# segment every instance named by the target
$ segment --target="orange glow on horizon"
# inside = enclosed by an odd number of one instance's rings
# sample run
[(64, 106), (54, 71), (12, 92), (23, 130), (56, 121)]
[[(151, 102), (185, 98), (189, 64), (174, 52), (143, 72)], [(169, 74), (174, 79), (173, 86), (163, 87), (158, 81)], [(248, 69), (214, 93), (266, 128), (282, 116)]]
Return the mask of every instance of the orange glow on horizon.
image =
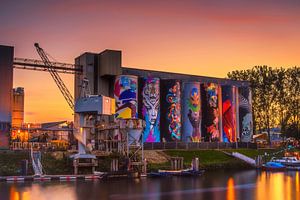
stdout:
[[(15, 46), (15, 57), (39, 59), (33, 46), (34, 42), (39, 42), (46, 51), (59, 62), (74, 63), (74, 58), (85, 52), (93, 52), (98, 53), (106, 49), (115, 49), (122, 50), (122, 66), (128, 67), (193, 74), (214, 77), (226, 77), (227, 73), (233, 70), (251, 68), (256, 65), (268, 65), (274, 67), (288, 67), (300, 65), (300, 47), (299, 4), (290, 0), (273, 2), (265, 1), (237, 1), (231, 2), (215, 1), (133, 1), (129, 0), (125, 3), (118, 3), (118, 1), (92, 1), (88, 3), (80, 1), (61, 1), (53, 0), (51, 4), (43, 1), (35, 2), (11, 2), (1, 5), (0, 10), (1, 35), (0, 44)], [(14, 87), (25, 87), (25, 122), (40, 122), (66, 120), (73, 120), (72, 113), (48, 72), (35, 72), (27, 70), (14, 70)], [(72, 75), (62, 75), (68, 89), (73, 93), (74, 85)]]

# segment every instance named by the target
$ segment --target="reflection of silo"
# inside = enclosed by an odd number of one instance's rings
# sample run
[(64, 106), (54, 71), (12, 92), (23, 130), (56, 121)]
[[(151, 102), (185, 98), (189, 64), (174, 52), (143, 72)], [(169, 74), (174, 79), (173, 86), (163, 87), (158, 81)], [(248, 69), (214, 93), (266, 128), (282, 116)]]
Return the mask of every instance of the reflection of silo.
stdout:
[(241, 141), (244, 142), (250, 142), (252, 138), (253, 134), (253, 128), (252, 113), (251, 96), (251, 92), (249, 87), (240, 87), (238, 91), (239, 93), (239, 125)]
[(133, 119), (138, 118), (138, 103), (137, 99), (138, 99), (137, 93), (138, 89), (138, 78), (135, 76), (125, 75), (121, 75), (116, 77), (114, 88), (114, 95), (116, 102), (116, 118), (128, 119), (132, 118)]
[(198, 82), (188, 82), (183, 84), (183, 96), (182, 100), (183, 106), (182, 114), (183, 124), (183, 133), (182, 140), (186, 142), (199, 142), (201, 138), (201, 115), (200, 88), (200, 83)]
[(180, 140), (181, 138), (181, 85), (179, 81), (175, 80), (161, 80), (161, 90), (160, 88), (161, 96), (161, 119), (160, 117), (161, 123), (161, 130), (162, 138), (165, 138), (167, 142), (168, 141)]
[(226, 142), (235, 142), (237, 137), (236, 132), (236, 98), (235, 87), (233, 86), (224, 85), (223, 87), (222, 85), (222, 115), (223, 135), (223, 141)]
[(12, 96), (13, 74), (13, 65), (14, 49), (13, 47), (5, 46), (1, 46), (0, 44), (0, 82), (1, 80), (0, 87), (0, 147), (8, 147), (8, 139), (10, 127), (11, 119), (11, 108)]
[(12, 127), (19, 128), (21, 127), (24, 122), (24, 88), (20, 87), (13, 89), (13, 95), (12, 112)]
[(202, 115), (202, 122), (203, 126), (202, 133), (202, 137), (204, 137), (205, 141), (219, 141), (220, 139), (220, 132), (219, 121), (220, 119), (219, 102), (218, 98), (219, 94), (219, 85), (214, 83), (206, 83), (202, 85), (204, 86), (202, 91), (204, 92), (202, 100), (202, 108), (203, 106)]
[(142, 106), (141, 107), (141, 112), (142, 116), (145, 121), (146, 124), (143, 135), (144, 137), (144, 142), (160, 142), (160, 80), (157, 78), (145, 78), (141, 80), (141, 87), (140, 94), (141, 96), (140, 101)]

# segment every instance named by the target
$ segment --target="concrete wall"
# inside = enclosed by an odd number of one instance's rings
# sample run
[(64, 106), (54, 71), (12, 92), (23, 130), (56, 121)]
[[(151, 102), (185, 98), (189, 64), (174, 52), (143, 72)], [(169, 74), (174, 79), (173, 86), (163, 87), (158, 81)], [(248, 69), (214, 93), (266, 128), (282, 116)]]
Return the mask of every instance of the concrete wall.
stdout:
[(11, 102), (12, 96), (13, 76), (13, 65), (14, 49), (13, 47), (5, 46), (1, 46), (0, 44), (0, 121), (5, 122), (11, 122)]
[(121, 74), (122, 73), (121, 64), (121, 51), (113, 50), (105, 50), (99, 54), (99, 67), (100, 65), (99, 71), (99, 75), (102, 76), (116, 76)]
[(83, 78), (87, 78), (89, 81), (89, 87), (91, 94), (96, 94), (97, 92), (97, 82), (95, 77), (97, 74), (97, 62), (98, 62), (97, 58), (97, 54), (91, 53), (85, 53), (79, 56), (80, 57), (75, 58), (75, 64), (77, 65), (81, 65), (83, 69), (83, 73), (79, 75), (80, 74), (75, 74), (74, 89), (75, 94), (74, 96), (75, 100), (79, 97), (80, 97), (81, 90), (81, 86)]

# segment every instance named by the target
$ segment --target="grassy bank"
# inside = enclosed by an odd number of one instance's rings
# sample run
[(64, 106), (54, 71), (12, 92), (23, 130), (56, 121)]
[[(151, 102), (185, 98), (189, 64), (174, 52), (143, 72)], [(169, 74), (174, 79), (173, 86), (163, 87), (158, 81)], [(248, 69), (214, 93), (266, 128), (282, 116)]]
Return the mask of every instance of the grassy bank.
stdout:
[[(0, 176), (10, 176), (21, 175), (21, 164), (22, 160), (27, 160), (29, 161), (28, 170), (28, 175), (32, 175), (33, 173), (32, 166), (30, 163), (30, 156), (29, 152), (19, 151), (0, 151)], [(64, 153), (60, 152), (56, 152), (54, 153), (43, 153), (42, 156), (42, 164), (46, 174), (72, 174), (73, 169), (72, 168), (72, 160), (68, 158), (68, 156)]]
[[(208, 170), (221, 169), (232, 169), (249, 168), (249, 165), (237, 159), (227, 155), (220, 151), (216, 150), (196, 150), (192, 151), (182, 150), (167, 150), (163, 152), (168, 156), (171, 157), (183, 157), (184, 159), (184, 166), (186, 167), (190, 167), (193, 158), (198, 157), (200, 161), (200, 168), (203, 169)], [(169, 169), (170, 167), (170, 162), (165, 162), (163, 163), (150, 163), (148, 167), (149, 171), (154, 171), (160, 169)]]
[(0, 176), (4, 176), (19, 175), (21, 174), (21, 161), (25, 159), (28, 159), (29, 155), (27, 152), (22, 152), (14, 151), (16, 152), (11, 151), (7, 151), (1, 150), (0, 153)]
[[(207, 170), (224, 169), (241, 169), (250, 168), (250, 166), (242, 161), (227, 155), (221, 151), (217, 150), (174, 150), (156, 151), (146, 151), (145, 156), (148, 162), (148, 171), (156, 171), (159, 169), (170, 169), (170, 163), (169, 161), (170, 157), (184, 157), (184, 167), (190, 167), (193, 158), (198, 157), (200, 161), (200, 168)], [(73, 170), (72, 161), (66, 152), (49, 152), (42, 154), (42, 164), (46, 174), (72, 174)], [(30, 161), (29, 152), (14, 151), (0, 151), (0, 176), (21, 175), (21, 161), (25, 159)], [(126, 165), (123, 158), (117, 154), (112, 154), (111, 156), (105, 157), (99, 159), (99, 165), (96, 170), (99, 171), (109, 171), (112, 158), (119, 158), (120, 170), (126, 170)], [(263, 149), (264, 150), (249, 149), (235, 149), (233, 150), (223, 150), (229, 153), (235, 151), (254, 158), (258, 155), (263, 155), (266, 153), (270, 154), (279, 150)], [(32, 167), (29, 162), (29, 174), (33, 174)], [(281, 154), (277, 155), (281, 157)]]
[[(184, 157), (184, 163), (185, 167), (191, 167), (191, 162), (193, 158), (198, 157), (200, 161), (200, 168), (207, 170), (224, 169), (243, 169), (252, 168), (248, 164), (240, 160), (233, 157), (227, 155), (219, 150), (166, 150), (162, 152), (168, 157)], [(279, 151), (279, 149), (233, 149), (229, 150), (223, 150), (229, 153), (234, 152), (238, 152), (254, 159), (259, 155), (264, 155), (266, 152), (269, 156), (266, 157), (267, 160), (274, 156), (272, 154)], [(155, 171), (159, 169), (170, 169), (170, 162), (164, 162), (166, 161), (162, 162), (149, 163), (148, 166), (149, 171)], [(276, 154), (276, 156), (283, 156), (283, 152)]]

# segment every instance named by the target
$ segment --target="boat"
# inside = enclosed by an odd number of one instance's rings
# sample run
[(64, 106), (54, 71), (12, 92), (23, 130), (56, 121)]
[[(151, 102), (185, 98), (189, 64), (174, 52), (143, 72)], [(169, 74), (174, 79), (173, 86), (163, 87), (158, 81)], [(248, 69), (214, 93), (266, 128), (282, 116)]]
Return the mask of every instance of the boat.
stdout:
[(284, 166), (291, 167), (300, 167), (300, 160), (298, 159), (296, 158), (298, 157), (287, 157), (277, 158), (273, 157), (271, 160), (271, 162), (274, 162), (283, 164)]
[(292, 171), (300, 171), (300, 166), (287, 166), (286, 169)]
[(151, 177), (164, 177), (181, 176), (199, 176), (203, 174), (204, 170), (200, 170), (198, 171), (191, 169), (185, 169), (183, 170), (158, 170), (158, 172), (152, 172), (148, 174), (150, 178)]
[(268, 171), (282, 171), (286, 169), (286, 166), (280, 163), (271, 161), (270, 162), (266, 162), (268, 163), (262, 165), (262, 169)]

